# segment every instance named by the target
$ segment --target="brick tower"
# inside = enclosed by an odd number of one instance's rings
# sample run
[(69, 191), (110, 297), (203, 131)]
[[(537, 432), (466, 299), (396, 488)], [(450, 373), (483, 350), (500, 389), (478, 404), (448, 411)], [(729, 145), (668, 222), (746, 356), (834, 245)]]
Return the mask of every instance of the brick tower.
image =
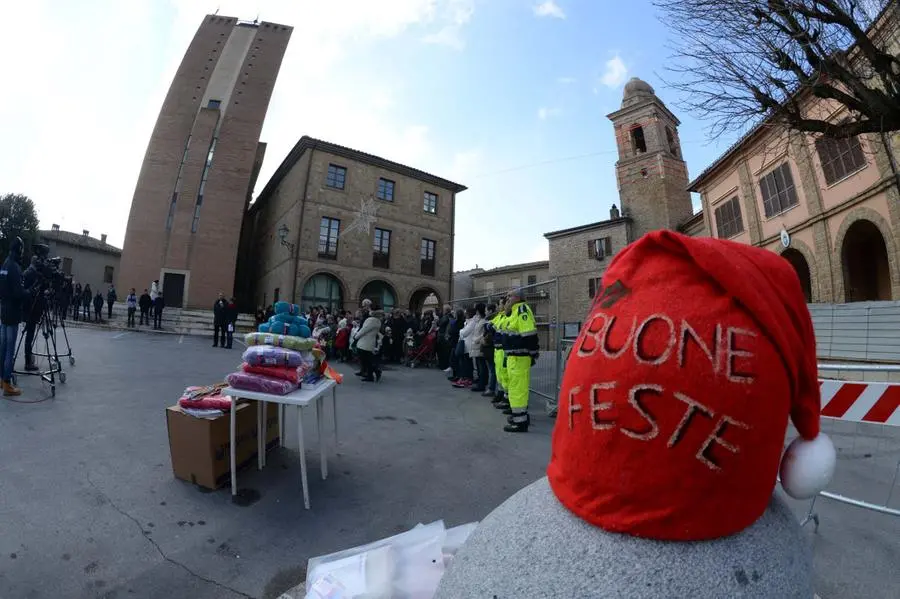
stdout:
[(168, 91), (152, 133), (134, 191), (117, 282), (122, 294), (134, 286), (138, 294), (154, 280), (160, 280), (167, 307), (211, 307), (218, 293), (232, 294), (234, 286), (235, 266), (242, 223), (265, 150), (259, 138), (277, 75), (293, 28), (269, 22), (245, 22), (232, 17), (207, 14), (190, 44)]
[(623, 216), (631, 217), (629, 242), (636, 240), (648, 232), (659, 229), (675, 229), (692, 215), (692, 202), (687, 187), (689, 182), (686, 164), (683, 159), (677, 129), (680, 123), (657, 96), (650, 84), (633, 77), (625, 86), (622, 104), (619, 110), (608, 115), (614, 126), (619, 157), (616, 166), (617, 179)]

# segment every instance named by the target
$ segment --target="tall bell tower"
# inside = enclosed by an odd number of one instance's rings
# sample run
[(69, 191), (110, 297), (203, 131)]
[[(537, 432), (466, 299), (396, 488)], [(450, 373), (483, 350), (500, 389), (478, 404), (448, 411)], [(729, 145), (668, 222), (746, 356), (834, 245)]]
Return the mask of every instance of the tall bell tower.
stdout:
[(649, 232), (658, 229), (675, 229), (693, 214), (690, 194), (687, 190), (688, 180), (687, 168), (683, 159), (677, 130), (680, 122), (657, 96), (650, 84), (633, 77), (625, 86), (621, 109), (608, 115), (614, 126), (618, 152), (616, 167), (617, 180), (623, 216), (631, 217), (629, 243)]

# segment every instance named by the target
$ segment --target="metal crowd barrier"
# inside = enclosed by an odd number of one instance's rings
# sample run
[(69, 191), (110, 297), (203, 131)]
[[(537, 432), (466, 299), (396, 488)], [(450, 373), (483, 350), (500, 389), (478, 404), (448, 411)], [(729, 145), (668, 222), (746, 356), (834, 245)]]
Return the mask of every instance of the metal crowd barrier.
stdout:
[[(900, 517), (900, 409), (900, 364), (819, 363), (822, 402), (821, 428), (833, 441), (838, 453), (838, 462), (834, 478), (828, 488), (812, 499), (801, 525), (813, 522), (817, 531), (820, 517), (814, 508), (819, 497), (884, 514)], [(561, 339), (556, 356), (559, 371), (563, 372), (575, 339)], [(790, 427), (785, 442), (785, 448), (797, 435), (796, 430)]]
[[(831, 437), (838, 451), (838, 465), (830, 487), (811, 500), (807, 513), (800, 525), (813, 521), (816, 531), (819, 525), (819, 514), (814, 510), (819, 497), (900, 518), (900, 501), (897, 486), (900, 475), (900, 364), (878, 364), (830, 363), (819, 365), (822, 400), (822, 430)], [(786, 443), (790, 442), (797, 432), (791, 429)], [(882, 379), (865, 381), (858, 378)], [(849, 464), (858, 464), (854, 469)], [(892, 373), (897, 373), (891, 381)]]

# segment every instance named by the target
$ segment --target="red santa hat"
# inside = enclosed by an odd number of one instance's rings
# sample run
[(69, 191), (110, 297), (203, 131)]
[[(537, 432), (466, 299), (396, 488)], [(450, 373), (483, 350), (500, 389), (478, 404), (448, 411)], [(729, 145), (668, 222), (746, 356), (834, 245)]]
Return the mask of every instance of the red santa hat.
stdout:
[[(560, 503), (586, 521), (607, 530), (662, 540), (702, 540), (726, 536), (743, 530), (757, 520), (767, 508), (781, 464), (782, 487), (797, 498), (815, 496), (830, 480), (835, 464), (834, 446), (819, 430), (820, 401), (813, 326), (797, 276), (787, 261), (768, 250), (716, 239), (687, 237), (667, 230), (650, 233), (618, 254), (603, 276), (603, 285), (570, 355), (563, 378), (547, 476)], [(781, 457), (789, 415), (800, 436)]]

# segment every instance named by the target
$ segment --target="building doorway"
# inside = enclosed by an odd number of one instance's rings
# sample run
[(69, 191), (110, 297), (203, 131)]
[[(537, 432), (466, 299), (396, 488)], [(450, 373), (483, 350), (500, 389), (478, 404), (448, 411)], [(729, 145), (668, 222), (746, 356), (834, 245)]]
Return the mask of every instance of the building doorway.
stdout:
[(847, 231), (842, 244), (842, 257), (843, 277), (846, 302), (871, 301), (888, 301), (892, 299), (889, 261), (885, 242), (881, 232), (875, 224), (867, 220), (860, 220), (853, 223)]
[(436, 310), (440, 305), (440, 299), (435, 290), (427, 287), (416, 290), (412, 295), (410, 299), (409, 308), (413, 313), (421, 313), (427, 310)]
[(164, 302), (166, 308), (182, 308), (184, 302), (185, 280), (185, 274), (165, 272), (163, 276), (162, 287)]
[(328, 309), (333, 313), (343, 309), (343, 295), (341, 282), (333, 275), (326, 273), (319, 273), (309, 278), (303, 288), (301, 296), (301, 308), (305, 311), (314, 306), (321, 306)]
[(812, 303), (811, 282), (811, 277), (809, 265), (806, 259), (802, 253), (796, 249), (792, 248), (787, 248), (781, 255), (791, 264), (798, 276), (805, 299), (807, 303)]
[(369, 299), (379, 309), (389, 311), (393, 309), (396, 305), (396, 294), (392, 286), (387, 282), (380, 280), (374, 280), (366, 284), (360, 292), (360, 304), (364, 299)]

